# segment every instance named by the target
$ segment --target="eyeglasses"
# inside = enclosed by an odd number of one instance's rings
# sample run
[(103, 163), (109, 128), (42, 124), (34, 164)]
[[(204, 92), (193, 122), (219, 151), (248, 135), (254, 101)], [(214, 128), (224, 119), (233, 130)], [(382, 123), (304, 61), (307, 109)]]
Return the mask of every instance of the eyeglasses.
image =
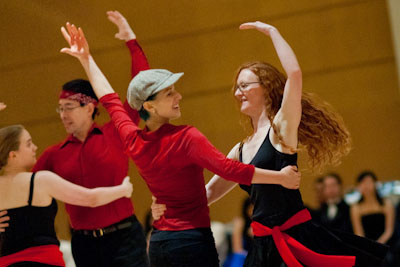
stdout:
[(242, 92), (246, 90), (247, 89), (249, 85), (254, 84), (260, 84), (260, 82), (250, 82), (246, 83), (241, 83), (236, 86), (236, 90), (238, 90)]
[(61, 107), (61, 106), (56, 108), (56, 112), (60, 114), (64, 112), (66, 113), (70, 113), (71, 112), (75, 109), (83, 106), (80, 105), (79, 106), (71, 107), (72, 106)]

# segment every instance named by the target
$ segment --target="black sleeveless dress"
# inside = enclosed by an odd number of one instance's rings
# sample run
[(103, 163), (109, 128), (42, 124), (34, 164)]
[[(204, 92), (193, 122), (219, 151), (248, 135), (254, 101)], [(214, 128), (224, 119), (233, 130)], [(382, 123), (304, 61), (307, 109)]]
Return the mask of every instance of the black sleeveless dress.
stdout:
[[(40, 207), (32, 206), (32, 202), (35, 172), (34, 174), (33, 172), (30, 183), (30, 189), (28, 201), (28, 205), (19, 208), (9, 209), (7, 214), (10, 218), (9, 226), (4, 233), (0, 233), (0, 257), (12, 254), (25, 249), (32, 247), (44, 245), (60, 245), (54, 229), (54, 222), (58, 207), (57, 206), (57, 202), (53, 199), (50, 205), (45, 207)], [(41, 264), (41, 266), (48, 266), (50, 265)]]
[[(356, 256), (356, 266), (380, 266), (387, 251), (387, 247), (378, 243), (350, 234), (333, 230), (329, 230), (311, 220), (295, 226), (284, 232), (308, 248), (318, 253), (330, 255), (343, 255)], [(302, 201), (300, 191), (287, 189), (279, 185), (265, 184), (254, 184), (250, 186), (242, 185), (239, 186), (249, 194), (254, 207), (252, 219), (270, 228), (281, 225), (298, 212), (305, 208)], [(244, 266), (252, 267), (271, 266), (286, 266), (278, 252), (274, 242), (272, 236), (266, 236), (262, 237), (255, 237), (252, 249), (250, 250), (245, 262)], [(258, 168), (274, 170), (280, 170), (289, 165), (297, 165), (297, 154), (286, 154), (278, 151), (270, 144), (269, 131), (260, 148), (250, 163)], [(240, 148), (239, 160), (242, 161), (242, 152)]]
[(379, 212), (375, 213), (369, 214), (361, 216), (361, 220), (365, 235), (365, 237), (373, 240), (377, 240), (383, 233), (385, 229), (385, 216), (382, 212)]

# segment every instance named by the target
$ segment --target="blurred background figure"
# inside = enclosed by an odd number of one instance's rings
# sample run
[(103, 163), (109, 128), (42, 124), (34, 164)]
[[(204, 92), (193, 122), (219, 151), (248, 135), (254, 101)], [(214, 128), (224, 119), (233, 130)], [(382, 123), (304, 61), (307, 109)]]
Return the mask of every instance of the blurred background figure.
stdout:
[(309, 210), (312, 217), (314, 219), (318, 220), (319, 212), (319, 211), (321, 208), (321, 207), (325, 202), (323, 192), (323, 177), (318, 177), (314, 180), (313, 185), (313, 186), (315, 201), (316, 205), (312, 207), (308, 205), (305, 205), (308, 210)]
[(242, 212), (240, 217), (236, 217), (233, 221), (233, 226), (231, 240), (231, 246), (232, 244), (231, 252), (227, 258), (223, 266), (226, 267), (236, 267), (243, 266), (245, 258), (249, 250), (253, 244), (253, 234), (250, 225), (252, 221), (251, 218), (253, 211), (253, 205), (248, 197), (244, 199), (242, 206)]
[(383, 199), (378, 193), (376, 187), (377, 177), (372, 171), (364, 171), (357, 177), (357, 187), (361, 194), (361, 199), (355, 204), (351, 205), (351, 220), (353, 225), (354, 233), (360, 236), (368, 238), (384, 244), (386, 244), (392, 236), (394, 229), (395, 213), (393, 205), (389, 199)]
[(331, 173), (322, 177), (322, 195), (320, 199), (323, 200), (321, 207), (318, 211), (313, 214), (314, 216), (313, 218), (317, 221), (322, 225), (329, 228), (352, 233), (353, 231), (351, 222), (350, 217), (350, 209), (349, 205), (345, 202), (343, 198), (342, 181), (341, 177), (336, 173)]

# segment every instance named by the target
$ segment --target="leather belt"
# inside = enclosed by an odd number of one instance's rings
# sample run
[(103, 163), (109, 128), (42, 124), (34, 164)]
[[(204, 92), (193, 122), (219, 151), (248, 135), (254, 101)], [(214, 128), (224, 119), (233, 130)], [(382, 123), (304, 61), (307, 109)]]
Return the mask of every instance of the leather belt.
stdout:
[(130, 217), (129, 220), (126, 219), (122, 221), (104, 228), (95, 229), (91, 230), (76, 230), (72, 229), (74, 234), (79, 234), (88, 236), (92, 236), (96, 238), (99, 237), (103, 236), (110, 233), (116, 232), (116, 231), (128, 228), (132, 226), (135, 220)]

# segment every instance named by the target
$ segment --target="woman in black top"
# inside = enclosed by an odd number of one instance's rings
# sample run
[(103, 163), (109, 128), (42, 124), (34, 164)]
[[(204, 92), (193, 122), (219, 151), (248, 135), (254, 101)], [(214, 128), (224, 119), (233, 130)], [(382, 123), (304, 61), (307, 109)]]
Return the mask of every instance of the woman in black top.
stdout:
[(48, 171), (42, 171), (35, 173), (28, 172), (36, 161), (36, 147), (27, 131), (21, 124), (0, 128), (0, 170), (4, 171), (0, 178), (0, 210), (8, 210), (8, 215), (11, 219), (10, 226), (0, 233), (0, 267), (7, 266), (64, 266), (62, 255), (58, 248), (59, 243), (54, 230), (54, 219), (57, 212), (57, 205), (55, 198), (70, 204), (92, 207), (100, 206), (123, 197), (130, 197), (132, 192), (132, 185), (127, 176), (121, 185), (112, 187), (90, 189), (75, 185)]
[[(311, 94), (302, 92), (302, 73), (294, 53), (275, 27), (261, 22), (241, 24), (241, 29), (256, 29), (271, 38), (287, 78), (270, 64), (262, 62), (252, 62), (242, 65), (237, 72), (235, 85), (233, 91), (241, 112), (252, 129), (254, 133), (235, 146), (228, 155), (232, 158), (236, 158), (245, 163), (249, 163), (261, 168), (279, 170), (285, 166), (297, 164), (297, 149), (300, 145), (307, 151), (311, 169), (320, 169), (326, 164), (335, 164), (340, 162), (340, 158), (350, 151), (350, 136), (341, 119), (325, 102), (317, 101)], [(252, 227), (255, 237), (254, 244), (248, 255), (244, 266), (363, 266), (379, 266), (386, 253), (386, 247), (374, 242), (350, 234), (329, 231), (312, 221), (309, 212), (305, 209), (299, 190), (289, 190), (277, 185), (263, 185), (255, 184), (250, 186), (240, 186), (249, 194), (254, 206)], [(224, 181), (216, 176), (206, 185), (209, 203), (216, 201), (234, 187), (235, 183)]]
[(378, 193), (375, 185), (377, 181), (377, 177), (373, 172), (365, 171), (360, 174), (357, 179), (357, 184), (362, 196), (360, 200), (357, 204), (352, 205), (350, 210), (354, 233), (360, 236), (374, 240), (380, 243), (386, 244), (392, 236), (394, 231), (395, 213), (393, 205), (389, 199), (382, 199)]

